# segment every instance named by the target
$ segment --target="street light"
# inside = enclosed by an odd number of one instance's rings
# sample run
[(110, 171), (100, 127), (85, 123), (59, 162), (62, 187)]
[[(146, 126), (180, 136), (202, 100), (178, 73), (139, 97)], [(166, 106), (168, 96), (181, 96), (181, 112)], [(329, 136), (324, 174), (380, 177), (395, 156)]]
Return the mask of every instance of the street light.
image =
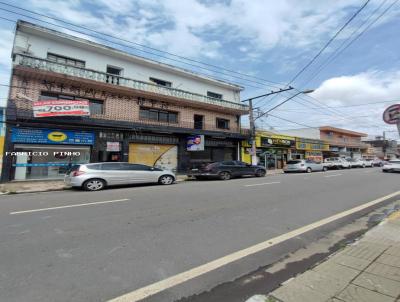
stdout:
[(249, 115), (250, 123), (251, 145), (251, 161), (252, 165), (257, 165), (256, 146), (256, 136), (255, 121), (263, 116), (267, 115), (268, 113), (272, 111), (291, 100), (292, 99), (301, 94), (308, 94), (313, 92), (315, 90), (308, 90), (300, 91), (277, 105), (265, 112), (255, 118), (254, 119), (253, 111), (253, 107), (252, 100), (256, 98), (273, 94), (282, 92), (284, 91), (293, 89), (294, 88), (290, 87), (288, 89), (275, 92), (271, 92), (270, 94), (264, 95), (249, 99), (246, 101), (249, 101)]

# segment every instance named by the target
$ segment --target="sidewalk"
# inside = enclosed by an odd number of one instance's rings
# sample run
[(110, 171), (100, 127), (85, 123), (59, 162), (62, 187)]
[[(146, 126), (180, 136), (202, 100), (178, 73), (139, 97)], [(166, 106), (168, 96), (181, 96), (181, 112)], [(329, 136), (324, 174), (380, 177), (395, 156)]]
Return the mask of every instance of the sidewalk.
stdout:
[(360, 240), (331, 256), (327, 260), (304, 273), (289, 280), (267, 296), (258, 295), (251, 298), (245, 302), (297, 302), (301, 301), (312, 302), (400, 302), (400, 210), (393, 213), (384, 221), (366, 233)]

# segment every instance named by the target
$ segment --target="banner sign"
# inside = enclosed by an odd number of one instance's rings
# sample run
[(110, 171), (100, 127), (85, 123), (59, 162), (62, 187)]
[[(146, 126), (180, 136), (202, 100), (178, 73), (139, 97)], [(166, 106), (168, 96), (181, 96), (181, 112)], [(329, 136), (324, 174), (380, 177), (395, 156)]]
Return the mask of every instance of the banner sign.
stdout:
[(90, 116), (89, 101), (85, 100), (42, 100), (33, 102), (33, 111), (34, 117), (42, 117), (65, 116)]
[(319, 151), (329, 151), (330, 146), (322, 141), (320, 140), (316, 140), (299, 138), (297, 139), (296, 140), (296, 149), (300, 150)]
[(35, 128), (18, 128), (12, 127), (11, 140), (14, 143), (23, 143), (46, 144), (65, 144), (88, 145), (93, 145), (95, 138), (94, 133), (89, 131), (80, 131), (62, 130), (58, 130)]
[(204, 151), (204, 135), (194, 135), (196, 136), (191, 136), (187, 138), (187, 151)]
[(383, 120), (388, 124), (397, 124), (400, 120), (400, 104), (396, 104), (391, 106), (390, 106), (384, 111), (383, 116)]
[(261, 146), (265, 147), (276, 146), (287, 147), (291, 147), (295, 146), (295, 141), (293, 140), (286, 139), (282, 138), (270, 137), (261, 137)]
[(118, 142), (107, 142), (107, 144), (106, 151), (111, 152), (119, 152), (120, 150), (120, 143)]

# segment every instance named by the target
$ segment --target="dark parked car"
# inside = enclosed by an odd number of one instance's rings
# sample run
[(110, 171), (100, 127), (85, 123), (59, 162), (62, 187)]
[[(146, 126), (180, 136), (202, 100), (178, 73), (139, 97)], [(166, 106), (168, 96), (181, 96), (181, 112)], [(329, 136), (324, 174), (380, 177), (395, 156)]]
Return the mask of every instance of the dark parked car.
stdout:
[(189, 170), (188, 177), (194, 177), (197, 179), (214, 178), (218, 178), (222, 180), (227, 180), (234, 177), (251, 176), (262, 177), (266, 175), (266, 169), (262, 166), (254, 166), (243, 162), (237, 161), (224, 161), (218, 162), (210, 163), (198, 168), (194, 168)]

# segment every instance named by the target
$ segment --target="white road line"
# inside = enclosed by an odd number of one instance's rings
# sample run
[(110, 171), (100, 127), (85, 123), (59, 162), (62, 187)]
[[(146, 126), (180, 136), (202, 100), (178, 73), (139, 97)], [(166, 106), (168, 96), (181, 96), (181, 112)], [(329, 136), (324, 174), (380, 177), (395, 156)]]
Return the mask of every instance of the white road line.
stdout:
[(323, 219), (276, 237), (269, 239), (265, 241), (217, 259), (186, 271), (138, 289), (126, 294), (108, 301), (109, 302), (135, 302), (139, 301), (175, 286), (219, 268), (248, 256), (269, 248), (287, 240), (298, 236), (329, 223), (380, 203), (388, 199), (400, 194), (400, 191), (398, 191), (382, 197), (345, 211)]
[(20, 211), (11, 212), (8, 214), (13, 215), (36, 212), (47, 211), (51, 210), (69, 208), (78, 207), (94, 205), (102, 204), (113, 203), (118, 202), (131, 200), (129, 199), (120, 199), (116, 200), (113, 200), (96, 202), (86, 203), (77, 204), (62, 206), (53, 207), (45, 208)]
[(267, 182), (269, 183), (265, 183), (253, 184), (245, 185), (245, 187), (259, 186), (264, 185), (274, 184), (278, 184), (282, 182)]
[(334, 177), (344, 175), (342, 174), (335, 174), (331, 175), (327, 175), (323, 177), (329, 178), (330, 177)]

